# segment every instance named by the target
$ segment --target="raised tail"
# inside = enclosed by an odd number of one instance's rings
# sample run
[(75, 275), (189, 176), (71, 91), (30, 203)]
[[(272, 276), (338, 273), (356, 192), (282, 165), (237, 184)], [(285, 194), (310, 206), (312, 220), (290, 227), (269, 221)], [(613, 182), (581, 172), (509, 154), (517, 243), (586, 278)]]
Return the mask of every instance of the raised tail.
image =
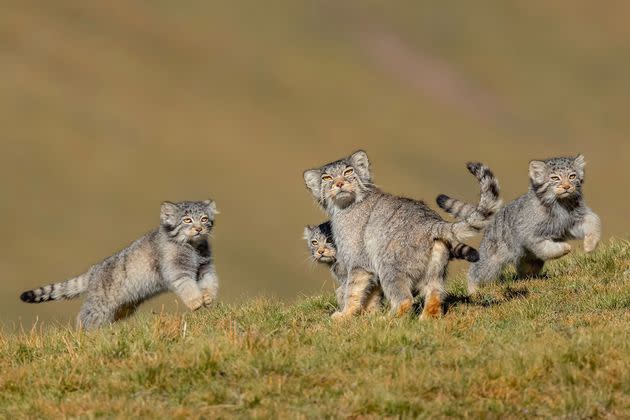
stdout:
[(88, 279), (86, 273), (63, 282), (47, 285), (36, 289), (23, 292), (20, 296), (20, 298), (23, 302), (32, 303), (39, 303), (51, 300), (70, 299), (74, 298), (84, 292), (87, 288)]
[(499, 195), (500, 191), (498, 181), (490, 169), (481, 163), (477, 162), (469, 162), (467, 165), (468, 170), (477, 178), (480, 184), (480, 199), (477, 205), (471, 204), (442, 194), (436, 198), (437, 205), (457, 219), (466, 221), (478, 229), (485, 227), (492, 217), (501, 207), (502, 203)]

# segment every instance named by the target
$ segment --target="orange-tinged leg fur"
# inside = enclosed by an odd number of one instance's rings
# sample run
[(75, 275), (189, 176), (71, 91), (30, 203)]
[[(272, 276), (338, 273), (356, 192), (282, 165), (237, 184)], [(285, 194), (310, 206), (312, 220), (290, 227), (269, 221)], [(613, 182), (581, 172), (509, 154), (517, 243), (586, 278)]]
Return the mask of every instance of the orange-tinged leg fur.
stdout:
[(381, 308), (381, 302), (383, 294), (382, 290), (380, 286), (376, 285), (368, 295), (365, 301), (365, 312), (369, 313), (378, 312)]
[(449, 250), (445, 243), (441, 241), (435, 241), (427, 268), (426, 275), (426, 284), (424, 289), (425, 295), (425, 300), (421, 318), (422, 319), (439, 318), (442, 314), (442, 297), (444, 289), (444, 283), (449, 256)]
[(363, 307), (363, 304), (366, 292), (370, 286), (373, 274), (361, 269), (353, 269), (350, 273), (346, 287), (345, 302), (344, 307), (341, 311), (335, 312), (332, 316), (333, 319), (338, 320), (344, 319), (352, 316), (360, 312)]

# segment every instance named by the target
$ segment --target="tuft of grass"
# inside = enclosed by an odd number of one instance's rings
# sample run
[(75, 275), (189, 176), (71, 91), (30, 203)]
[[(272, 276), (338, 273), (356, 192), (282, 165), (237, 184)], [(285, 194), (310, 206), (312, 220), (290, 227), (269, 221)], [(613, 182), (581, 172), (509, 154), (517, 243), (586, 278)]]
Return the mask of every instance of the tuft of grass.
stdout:
[(0, 334), (0, 412), (3, 416), (74, 417), (80, 416), (257, 417), (520, 417), (621, 418), (630, 416), (630, 243), (619, 240), (610, 242), (592, 255), (575, 254), (548, 265), (546, 278), (489, 285), (477, 296), (467, 297), (462, 278), (450, 284), (446, 315), (440, 321), (422, 322), (413, 316), (395, 319), (384, 313), (357, 317), (339, 325), (328, 318), (334, 307), (333, 295), (306, 297), (291, 306), (271, 299), (256, 299), (239, 306), (220, 304), (209, 310), (183, 314), (145, 314), (89, 334), (58, 326), (41, 327), (16, 335)]

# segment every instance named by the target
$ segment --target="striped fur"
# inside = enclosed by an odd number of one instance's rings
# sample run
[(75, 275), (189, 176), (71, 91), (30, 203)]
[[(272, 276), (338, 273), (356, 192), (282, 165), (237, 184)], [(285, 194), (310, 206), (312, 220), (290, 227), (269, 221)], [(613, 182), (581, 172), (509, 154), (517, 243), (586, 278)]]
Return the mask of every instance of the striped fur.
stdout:
[(50, 300), (71, 299), (76, 297), (87, 290), (88, 284), (86, 273), (63, 282), (55, 283), (22, 293), (20, 298), (23, 302), (32, 303), (36, 303), (45, 302)]
[(470, 262), (477, 262), (479, 259), (479, 255), (478, 251), (474, 248), (466, 244), (462, 243), (455, 243), (450, 250), (450, 254), (451, 258), (457, 259), (461, 259), (466, 260)]
[(121, 251), (92, 266), (86, 273), (67, 281), (48, 285), (21, 293), (20, 300), (30, 303), (39, 303), (51, 300), (69, 299), (85, 292), (85, 300), (77, 317), (78, 328), (91, 329), (117, 321), (131, 315), (142, 302), (165, 291), (173, 291), (187, 307), (193, 310), (212, 304), (217, 295), (218, 280), (214, 266), (214, 260), (209, 240), (214, 226), (214, 217), (217, 213), (215, 201), (207, 200), (198, 202), (162, 203), (160, 214), (161, 223), (159, 228), (143, 236)]
[(478, 229), (482, 229), (488, 224), (492, 217), (501, 207), (502, 203), (499, 196), (500, 192), (498, 181), (490, 169), (481, 163), (475, 162), (471, 162), (467, 164), (468, 170), (477, 178), (480, 184), (480, 199), (477, 205), (470, 204), (443, 194), (439, 195), (436, 200), (438, 206), (457, 219), (461, 220), (465, 220)]

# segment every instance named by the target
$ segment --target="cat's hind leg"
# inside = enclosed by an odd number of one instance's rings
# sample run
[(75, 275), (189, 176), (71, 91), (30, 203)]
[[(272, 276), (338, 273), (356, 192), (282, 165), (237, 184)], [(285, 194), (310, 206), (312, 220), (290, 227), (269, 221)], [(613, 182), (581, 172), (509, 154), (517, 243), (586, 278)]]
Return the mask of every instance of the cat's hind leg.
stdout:
[(498, 279), (504, 267), (512, 261), (512, 255), (503, 250), (493, 253), (495, 254), (482, 253), (478, 262), (472, 264), (468, 272), (467, 281), (467, 286), (469, 294), (474, 294), (478, 289), (480, 284), (494, 281)]
[(427, 265), (425, 276), (424, 294), (425, 298), (421, 319), (439, 318), (442, 314), (442, 306), (444, 294), (444, 285), (447, 267), (450, 255), (450, 251), (447, 245), (441, 241), (435, 241), (433, 245), (429, 261)]
[(83, 304), (77, 317), (77, 329), (90, 330), (115, 322), (115, 309), (95, 299), (88, 298)]

